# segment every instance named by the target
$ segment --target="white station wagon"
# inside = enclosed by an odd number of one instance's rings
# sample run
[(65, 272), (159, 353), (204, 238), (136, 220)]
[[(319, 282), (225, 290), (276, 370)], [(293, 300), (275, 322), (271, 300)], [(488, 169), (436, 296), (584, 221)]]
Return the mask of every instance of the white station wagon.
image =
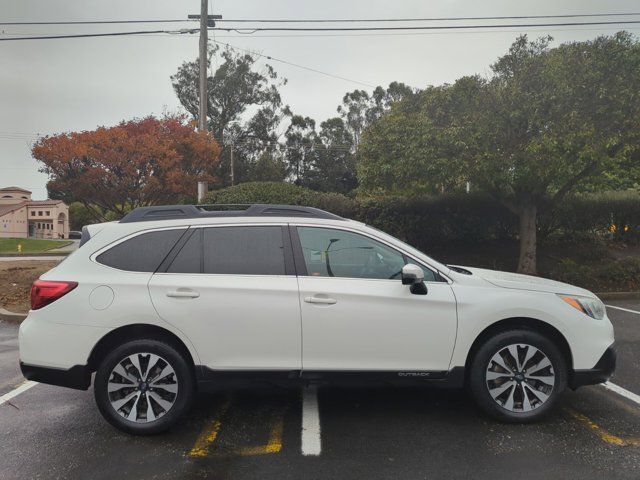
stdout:
[(607, 381), (615, 367), (614, 334), (603, 304), (592, 292), (562, 283), (529, 276), (472, 268), (444, 265), (397, 239), (369, 226), (310, 207), (262, 205), (212, 211), (201, 206), (180, 205), (138, 208), (119, 221), (85, 227), (80, 248), (33, 284), (30, 313), (20, 327), (20, 357), (23, 376), (34, 381), (87, 390), (95, 371), (94, 395), (101, 413), (115, 427), (134, 434), (159, 433), (177, 422), (189, 407), (198, 389), (228, 385), (230, 381), (311, 382), (372, 382), (460, 387), (467, 385), (480, 408), (498, 420), (524, 423), (538, 419), (556, 405), (565, 389)]

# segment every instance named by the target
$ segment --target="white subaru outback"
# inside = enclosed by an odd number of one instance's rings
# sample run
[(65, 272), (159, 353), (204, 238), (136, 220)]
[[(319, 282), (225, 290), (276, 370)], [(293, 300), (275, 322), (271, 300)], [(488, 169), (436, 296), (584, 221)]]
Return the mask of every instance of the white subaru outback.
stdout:
[(112, 425), (134, 434), (158, 433), (174, 425), (188, 409), (198, 389), (229, 384), (230, 380), (305, 382), (365, 381), (468, 387), (480, 408), (500, 421), (530, 422), (550, 411), (565, 389), (606, 381), (615, 369), (614, 334), (603, 304), (593, 293), (570, 285), (529, 276), (466, 267), (446, 266), (381, 231), (318, 209), (293, 206), (253, 205), (242, 210), (208, 210), (200, 206), (139, 207), (117, 222), (85, 226), (81, 248), (34, 283), (31, 296), (32, 309), (20, 329), (20, 357), (23, 376), (34, 381), (87, 390), (95, 371), (94, 394), (99, 410)]

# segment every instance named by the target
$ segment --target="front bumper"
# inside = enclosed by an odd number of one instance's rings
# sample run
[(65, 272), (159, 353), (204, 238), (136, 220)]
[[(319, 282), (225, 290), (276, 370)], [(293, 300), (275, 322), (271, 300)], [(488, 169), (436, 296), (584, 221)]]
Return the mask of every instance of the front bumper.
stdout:
[(617, 355), (613, 345), (607, 349), (593, 368), (584, 370), (574, 370), (570, 377), (569, 384), (570, 388), (575, 389), (582, 386), (602, 383), (607, 381), (611, 376), (615, 370), (616, 366), (616, 361)]
[(61, 369), (31, 365), (20, 362), (20, 367), (23, 375), (26, 379), (42, 383), (82, 390), (87, 390), (91, 383), (91, 372), (87, 365), (78, 365), (74, 366), (69, 369)]

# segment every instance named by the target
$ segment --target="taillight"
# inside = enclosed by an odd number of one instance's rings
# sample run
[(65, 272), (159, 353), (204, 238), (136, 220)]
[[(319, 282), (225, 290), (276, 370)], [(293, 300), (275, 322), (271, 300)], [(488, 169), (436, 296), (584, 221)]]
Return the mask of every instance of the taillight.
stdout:
[(77, 287), (78, 283), (76, 282), (62, 281), (55, 281), (37, 280), (32, 284), (31, 293), (31, 309), (34, 310), (39, 309), (51, 303), (65, 295)]

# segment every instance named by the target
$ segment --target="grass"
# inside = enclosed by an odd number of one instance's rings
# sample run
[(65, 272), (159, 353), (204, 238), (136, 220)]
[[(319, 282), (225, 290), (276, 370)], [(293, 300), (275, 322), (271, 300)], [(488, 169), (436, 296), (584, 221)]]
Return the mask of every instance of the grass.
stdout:
[(17, 238), (0, 238), (0, 254), (19, 254), (18, 249), (18, 245), (22, 246), (22, 253), (34, 253), (45, 252), (52, 249), (62, 247), (71, 243), (71, 242), (64, 240), (49, 240), (39, 239)]

